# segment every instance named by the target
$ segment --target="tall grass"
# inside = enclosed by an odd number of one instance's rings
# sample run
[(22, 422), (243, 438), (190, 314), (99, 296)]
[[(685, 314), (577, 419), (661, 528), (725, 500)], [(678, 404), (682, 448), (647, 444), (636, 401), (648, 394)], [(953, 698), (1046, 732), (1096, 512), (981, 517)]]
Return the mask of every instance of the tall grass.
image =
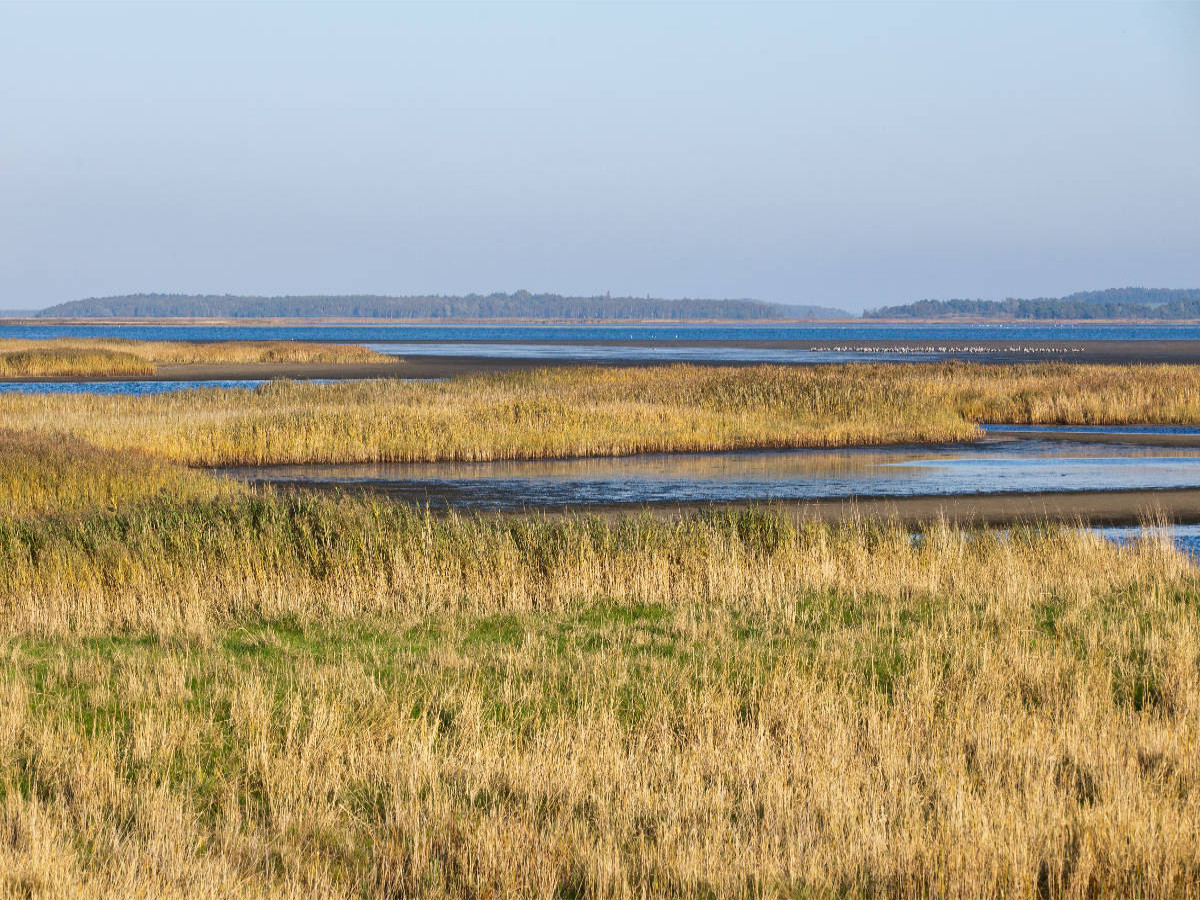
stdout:
[(1200, 425), (1200, 366), (1142, 365), (1074, 365), (1066, 362), (1027, 365), (997, 366), (961, 364), (939, 367), (945, 395), (958, 414), (971, 421), (1013, 424), (1169, 424)]
[(660, 451), (695, 451), (967, 440), (979, 434), (975, 422), (1079, 423), (1106, 422), (1200, 423), (1200, 367), (1033, 365), (858, 365), (804, 368), (773, 366), (726, 368), (681, 366), (641, 369), (568, 368), (467, 377), (436, 383), (363, 382), (322, 385), (275, 382), (255, 390), (193, 392), (149, 397), (47, 396), (0, 396), (0, 427), (72, 436), (113, 450), (137, 450), (192, 465), (518, 459), (623, 454)]
[(305, 462), (476, 460), (625, 454), (642, 451), (711, 450), (747, 447), (829, 446), (911, 440), (950, 440), (973, 436), (976, 429), (939, 400), (929, 379), (901, 377), (903, 370), (784, 368), (716, 369), (678, 366), (659, 369), (563, 369), (468, 377), (437, 383), (366, 382), (325, 385), (274, 383), (253, 391), (191, 393), (147, 398), (13, 396), (0, 398), (0, 424), (73, 435), (113, 449), (139, 447), (173, 460), (200, 465)]
[(918, 538), (882, 523), (800, 527), (767, 511), (696, 516), (677, 522), (432, 517), (401, 507), (344, 500), (255, 496), (180, 504), (166, 502), (0, 527), (0, 891), (13, 896), (339, 897), (1192, 896), (1199, 890), (1200, 592), (1195, 568), (1167, 546), (1150, 542), (1125, 550), (1071, 530), (1018, 530), (1007, 537), (930, 526)]
[(243, 490), (230, 481), (214, 478), (138, 452), (115, 454), (63, 436), (33, 436), (23, 433), (0, 431), (0, 519), (20, 520), (47, 514), (75, 514), (97, 509), (113, 510), (134, 503), (157, 498), (177, 503), (191, 500), (233, 496)]
[(241, 489), (175, 463), (305, 458), (477, 458), (917, 439), (973, 433), (972, 420), (1198, 422), (1193, 369), (957, 366), (553, 371), (429, 384), (294, 385), (141, 399), (0, 397), (0, 443), (0, 897), (1041, 897), (1200, 896), (1200, 570), (1166, 543), (1147, 539), (1125, 549), (1071, 528), (1019, 528), (1003, 534), (931, 524), (915, 535), (892, 523), (804, 524), (767, 509), (700, 513), (679, 520), (436, 516), (399, 504)]
[[(0, 593), (10, 604), (0, 634), (109, 634), (115, 629), (164, 633), (226, 626), (243, 618), (311, 622), (340, 617), (457, 614), (485, 615), (567, 610), (582, 598), (620, 598), (622, 602), (731, 603), (760, 616), (780, 597), (810, 590), (890, 598), (971, 589), (980, 599), (1016, 591), (1030, 598), (1050, 588), (1064, 595), (1083, 586), (1131, 584), (1148, 559), (1170, 564), (1173, 577), (1191, 578), (1192, 569), (1175, 553), (1125, 553), (1066, 529), (1021, 533), (1014, 539), (936, 528), (915, 544), (905, 528), (866, 521), (839, 528), (796, 523), (770, 512), (712, 512), (666, 523), (646, 518), (552, 520), (537, 518), (430, 514), (406, 504), (241, 491), (186, 503), (160, 497), (126, 507), (9, 523), (0, 519)], [(185, 604), (160, 604), (164, 594), (188, 598)]]
[(85, 377), (154, 375), (160, 365), (206, 364), (308, 364), (387, 363), (395, 359), (360, 346), (312, 343), (299, 341), (227, 341), (205, 342), (177, 341), (149, 341), (111, 338), (62, 338), (44, 340), (0, 339), (0, 378), (35, 377)]
[(11, 378), (30, 376), (61, 377), (80, 377), (100, 374), (120, 376), (153, 375), (157, 368), (152, 361), (130, 352), (100, 347), (59, 347), (55, 348), (33, 347), (26, 349), (6, 349), (0, 341), (0, 377)]

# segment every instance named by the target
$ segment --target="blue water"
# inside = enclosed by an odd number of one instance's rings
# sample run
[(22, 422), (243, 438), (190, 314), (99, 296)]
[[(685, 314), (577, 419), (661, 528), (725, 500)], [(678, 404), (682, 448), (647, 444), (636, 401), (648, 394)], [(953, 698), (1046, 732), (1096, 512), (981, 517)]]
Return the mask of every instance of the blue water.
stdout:
[(1009, 440), (936, 447), (881, 448), (690, 454), (654, 454), (616, 458), (471, 463), (284, 466), (232, 471), (234, 475), (252, 480), (370, 488), (403, 499), (443, 507), (506, 509), (584, 507), (595, 505), (827, 499), (831, 498), (932, 496), (1180, 488), (1200, 488), (1200, 449)]
[[(692, 454), (651, 454), (621, 458), (475, 463), (284, 466), (228, 470), (231, 475), (253, 481), (369, 489), (400, 500), (442, 508), (510, 510), (732, 501), (813, 500), (826, 498), (934, 496), (1200, 487), (1200, 451), (1150, 446), (1069, 444), (1058, 445), (1015, 439), (928, 448), (881, 448)], [(1181, 550), (1200, 561), (1200, 524), (1147, 530), (1141, 527), (1105, 527), (1092, 530), (1122, 545), (1146, 537), (1165, 537)]]
[(489, 341), (510, 342), (551, 341), (589, 342), (618, 340), (627, 341), (867, 341), (871, 340), (938, 341), (1009, 340), (1015, 341), (1164, 340), (1200, 340), (1200, 324), (872, 324), (866, 322), (833, 324), (633, 325), (329, 325), (255, 325), (97, 324), (93, 325), (29, 324), (0, 324), (0, 338), (115, 337), (162, 340), (297, 340), (334, 342)]
[(463, 356), (500, 359), (587, 360), (603, 363), (624, 361), (681, 362), (835, 363), (864, 360), (917, 362), (938, 360), (947, 354), (917, 350), (834, 350), (745, 345), (730, 341), (725, 346), (701, 345), (671, 342), (650, 346), (635, 342), (623, 344), (600, 344), (575, 341), (543, 343), (449, 341), (445, 342), (371, 342), (364, 345), (377, 352), (403, 357), (420, 356), (444, 357)]
[[(0, 393), (43, 394), (91, 394), (117, 396), (137, 396), (158, 394), (197, 389), (252, 389), (268, 383), (264, 380), (248, 380), (203, 380), (193, 381), (159, 380), (140, 381), (136, 380), (73, 382), (0, 382)], [(305, 382), (313, 384), (332, 384), (335, 380), (328, 379), (313, 379)], [(344, 379), (339, 381), (352, 381), (360, 379)]]
[(1176, 425), (1080, 425), (1058, 426), (1036, 425), (985, 425), (980, 426), (989, 434), (1001, 435), (1006, 433), (1047, 434), (1060, 434), (1064, 435), (1077, 434), (1148, 435), (1200, 435), (1200, 427)]
[(261, 380), (209, 380), (205, 381), (116, 381), (80, 382), (0, 382), (0, 393), (43, 394), (86, 394), (135, 396), (165, 393), (183, 390), (214, 388), (255, 388), (267, 382)]
[(1141, 526), (1096, 528), (1091, 530), (1121, 545), (1127, 545), (1137, 540), (1146, 539), (1167, 539), (1177, 548), (1195, 560), (1200, 560), (1200, 524), (1182, 524), (1163, 527), (1145, 527)]

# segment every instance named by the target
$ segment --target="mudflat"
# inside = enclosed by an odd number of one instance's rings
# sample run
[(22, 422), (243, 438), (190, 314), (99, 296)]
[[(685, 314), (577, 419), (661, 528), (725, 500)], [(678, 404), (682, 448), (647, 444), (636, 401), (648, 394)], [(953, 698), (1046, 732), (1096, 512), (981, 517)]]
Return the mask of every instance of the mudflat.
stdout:
[(159, 364), (154, 374), (77, 376), (25, 376), (0, 378), (0, 383), (25, 383), (36, 382), (69, 383), (134, 381), (231, 381), (285, 379), (300, 380), (359, 380), (381, 378), (429, 380), (472, 374), (482, 374), (554, 366), (586, 365), (588, 361), (558, 361), (538, 359), (503, 359), (453, 356), (449, 357), (415, 357), (376, 363), (247, 363), (225, 364)]
[(1000, 426), (995, 430), (990, 432), (983, 440), (990, 441), (1020, 440), (1062, 443), (1105, 444), (1168, 447), (1200, 447), (1200, 434), (1182, 433), (1086, 432), (1069, 430), (1069, 426), (1063, 431), (1006, 431)]
[[(914, 361), (933, 355), (946, 360), (967, 360), (984, 363), (1045, 362), (1128, 364), (1200, 364), (1200, 341), (940, 341), (936, 342), (895, 340), (796, 341), (592, 341), (587, 344), (606, 347), (681, 347), (724, 349), (732, 348), (862, 353), (861, 361), (871, 362), (874, 354), (912, 355)], [(155, 375), (76, 377), (11, 377), (2, 381), (106, 381), (119, 380), (180, 381), (288, 379), (448, 378), (463, 375), (579, 365), (601, 365), (619, 367), (645, 367), (670, 364), (670, 360), (551, 359), (519, 356), (501, 358), (467, 354), (448, 356), (422, 355), (418, 352), (384, 362), (323, 364), (318, 363), (160, 364)], [(697, 365), (743, 366), (757, 363), (722, 359), (688, 361)], [(824, 365), (819, 359), (772, 363), (786, 365)], [(568, 345), (572, 342), (530, 341), (531, 346)]]
[[(1060, 493), (927, 496), (922, 497), (837, 499), (774, 504), (798, 519), (836, 523), (858, 519), (888, 519), (910, 524), (944, 520), (959, 526), (1007, 525), (1042, 522), (1075, 523), (1098, 526), (1134, 525), (1161, 521), (1185, 524), (1200, 522), (1200, 490), (1182, 489)], [(685, 509), (651, 509), (655, 515), (680, 514)], [(743, 508), (750, 504), (735, 504)]]
[(228, 365), (193, 364), (187, 365), (160, 365), (157, 373), (151, 380), (178, 381), (289, 379), (304, 380), (393, 378), (408, 379), (437, 379), (469, 374), (485, 374), (551, 366), (581, 364), (577, 361), (492, 358), (472, 356), (412, 356), (381, 363), (297, 364), (250, 364)]
[[(617, 520), (640, 511), (661, 520), (677, 519), (703, 510), (740, 511), (752, 508), (769, 508), (801, 521), (841, 523), (862, 519), (894, 521), (909, 524), (943, 521), (960, 527), (1009, 525), (1044, 522), (1102, 526), (1136, 525), (1150, 523), (1200, 524), (1200, 489), (1165, 489), (1153, 490), (845, 498), (757, 501), (619, 504), (546, 507), (487, 512), (475, 508), (465, 511), (470, 515), (518, 516), (532, 514), (553, 518), (594, 515), (606, 520)], [(283, 491), (313, 491), (338, 494), (387, 496), (392, 493), (386, 483), (338, 484), (299, 479), (292, 481), (271, 479), (270, 486)]]

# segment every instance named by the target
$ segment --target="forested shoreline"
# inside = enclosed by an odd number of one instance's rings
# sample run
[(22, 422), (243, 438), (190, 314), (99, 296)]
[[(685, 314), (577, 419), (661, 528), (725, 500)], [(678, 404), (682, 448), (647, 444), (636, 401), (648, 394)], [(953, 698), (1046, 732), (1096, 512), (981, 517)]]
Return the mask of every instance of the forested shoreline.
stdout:
[(960, 299), (939, 300), (925, 299), (906, 304), (876, 308), (863, 313), (864, 318), (895, 319), (985, 318), (1055, 320), (1106, 319), (1144, 319), (1167, 320), (1200, 318), (1200, 289), (1167, 289), (1117, 288), (1100, 291), (1081, 292), (1058, 298), (1010, 298), (1002, 300)]
[(602, 296), (580, 297), (522, 291), (484, 295), (448, 296), (315, 295), (305, 296), (274, 296), (143, 294), (83, 299), (55, 305), (38, 314), (43, 317), (139, 317), (302, 318), (335, 317), (401, 319), (521, 319), (618, 320), (655, 319), (677, 320), (716, 319), (750, 320), (755, 319), (838, 318), (851, 316), (843, 310), (813, 306), (794, 306), (749, 299), (664, 299)]

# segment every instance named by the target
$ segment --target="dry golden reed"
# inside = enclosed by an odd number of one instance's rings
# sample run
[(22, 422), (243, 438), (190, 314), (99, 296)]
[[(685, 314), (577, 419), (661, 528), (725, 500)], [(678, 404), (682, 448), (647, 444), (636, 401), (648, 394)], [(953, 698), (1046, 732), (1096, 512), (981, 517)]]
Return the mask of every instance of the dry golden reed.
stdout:
[(22, 519), (37, 515), (75, 513), (98, 509), (112, 509), (153, 498), (168, 499), (175, 502), (235, 495), (243, 489), (237, 484), (163, 461), (136, 451), (119, 455), (61, 436), (32, 436), (22, 433), (0, 431), (0, 519)]
[(0, 339), (0, 378), (137, 376), (157, 374), (158, 365), (304, 364), (385, 363), (396, 360), (360, 346), (314, 343), (299, 341), (150, 341), (114, 338), (62, 338), (45, 340)]
[(629, 454), (639, 452), (759, 449), (965, 440), (978, 436), (977, 422), (1044, 423), (1200, 423), (1200, 366), (983, 365), (858, 365), (817, 367), (760, 366), (740, 368), (677, 366), (635, 369), (569, 368), (466, 377), (440, 382), (373, 381), (330, 384), (275, 382), (254, 390), (185, 392), (145, 397), (77, 395), (0, 395), (0, 427), (71, 436), (109, 449), (136, 450), (192, 465), (517, 459)]
[(1069, 527), (970, 532), (936, 522), (914, 534), (890, 522), (802, 523), (768, 509), (699, 513), (678, 520), (440, 516), (388, 502), (252, 491), (177, 463), (378, 459), (471, 459), (949, 439), (973, 436), (976, 421), (1200, 423), (1200, 371), (1189, 368), (940, 365), (783, 369), (559, 370), (421, 384), (270, 385), (258, 391), (194, 392), (150, 398), (0, 396), (0, 455), (0, 898), (255, 897), (269, 898), (1200, 897), (1200, 570), (1167, 542), (1149, 538), (1126, 548)]
[(133, 376), (149, 376), (155, 374), (156, 366), (153, 361), (127, 351), (96, 347), (71, 347), (49, 348), (39, 346), (26, 349), (10, 349), (4, 346), (8, 342), (0, 342), (0, 378), (44, 377)]
[(673, 522), (436, 517), (392, 504), (261, 495), (179, 504), (163, 501), (0, 528), (0, 894), (14, 897), (923, 897), (1196, 896), (1200, 888), (1200, 586), (1195, 568), (1168, 545), (1151, 540), (1126, 549), (1070, 529), (970, 533), (935, 524), (916, 536), (888, 524), (800, 525), (766, 510), (699, 515)]

